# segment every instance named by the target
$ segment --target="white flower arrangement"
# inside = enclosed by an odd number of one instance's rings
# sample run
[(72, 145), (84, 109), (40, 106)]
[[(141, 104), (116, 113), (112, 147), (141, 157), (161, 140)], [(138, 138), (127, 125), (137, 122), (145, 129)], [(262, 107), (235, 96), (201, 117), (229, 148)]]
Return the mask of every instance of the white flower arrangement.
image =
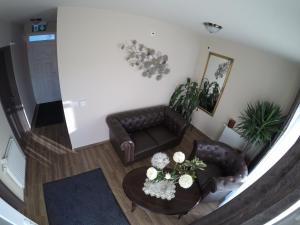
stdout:
[(186, 189), (191, 187), (193, 183), (193, 179), (192, 176), (191, 176), (188, 174), (183, 174), (185, 175), (181, 175), (178, 181), (178, 182), (181, 187)]
[(166, 173), (165, 175), (165, 179), (168, 180), (172, 179), (171, 178), (171, 174), (170, 173)]
[(154, 167), (150, 167), (149, 169), (148, 167), (146, 174), (149, 180), (153, 180), (157, 178), (158, 172)]
[(175, 152), (173, 156), (173, 160), (177, 163), (183, 163), (185, 160), (185, 154), (183, 152), (179, 151), (177, 152)]
[(161, 170), (165, 168), (170, 162), (169, 157), (164, 153), (159, 152), (155, 154), (154, 154), (151, 160), (151, 162), (152, 166), (156, 168)]
[(179, 186), (185, 189), (190, 188), (193, 184), (194, 180), (196, 177), (196, 169), (204, 170), (206, 166), (204, 162), (200, 160), (196, 157), (191, 160), (186, 160), (185, 154), (180, 151), (174, 153), (173, 159), (176, 164), (173, 168), (165, 169), (170, 162), (169, 158), (166, 154), (161, 152), (154, 154), (151, 160), (152, 167), (148, 167), (146, 174), (147, 178), (145, 182), (143, 190), (146, 195), (154, 196), (159, 198), (166, 199), (170, 200), (175, 197), (175, 185), (178, 181)]

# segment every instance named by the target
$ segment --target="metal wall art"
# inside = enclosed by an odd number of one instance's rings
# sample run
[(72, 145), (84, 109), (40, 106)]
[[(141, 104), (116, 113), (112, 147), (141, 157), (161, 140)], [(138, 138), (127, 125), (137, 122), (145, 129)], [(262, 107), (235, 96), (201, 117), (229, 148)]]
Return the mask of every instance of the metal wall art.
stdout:
[(155, 76), (157, 80), (159, 80), (165, 75), (170, 73), (170, 69), (168, 67), (168, 56), (163, 54), (162, 53), (151, 48), (149, 48), (142, 44), (137, 42), (136, 40), (132, 40), (129, 44), (127, 43), (122, 43), (120, 46), (121, 50), (124, 50), (126, 53), (126, 60), (128, 61), (129, 65), (138, 69), (138, 70), (142, 70), (142, 75), (145, 77), (152, 78), (150, 77)]

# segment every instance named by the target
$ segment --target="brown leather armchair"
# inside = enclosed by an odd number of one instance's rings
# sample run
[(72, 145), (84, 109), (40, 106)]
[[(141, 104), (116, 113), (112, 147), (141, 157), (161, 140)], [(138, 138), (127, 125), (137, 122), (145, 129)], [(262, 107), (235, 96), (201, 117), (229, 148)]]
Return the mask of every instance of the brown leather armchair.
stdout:
[(174, 147), (180, 143), (184, 134), (187, 124), (185, 120), (181, 116), (181, 115), (175, 112), (166, 106), (156, 106), (152, 107), (144, 108), (108, 115), (106, 119), (109, 129), (110, 140), (114, 148), (125, 165), (154, 154), (156, 152), (165, 150)]
[(193, 150), (190, 157), (192, 158), (196, 156), (202, 160), (207, 164), (207, 168), (203, 171), (198, 171), (197, 175), (199, 184), (205, 197), (204, 201), (221, 201), (232, 191), (238, 188), (242, 183), (243, 178), (248, 175), (248, 171), (246, 163), (240, 152), (223, 143), (219, 142), (206, 140), (207, 141), (202, 140), (200, 141), (194, 141), (194, 145)]

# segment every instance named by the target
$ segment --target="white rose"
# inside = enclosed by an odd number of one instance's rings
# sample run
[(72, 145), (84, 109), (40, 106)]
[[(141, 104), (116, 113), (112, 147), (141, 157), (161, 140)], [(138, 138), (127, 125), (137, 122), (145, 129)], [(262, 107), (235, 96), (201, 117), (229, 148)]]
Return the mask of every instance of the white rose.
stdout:
[(165, 175), (165, 179), (169, 180), (170, 178), (171, 180), (171, 174), (170, 173), (166, 173)]
[(179, 151), (177, 152), (175, 152), (173, 156), (173, 160), (177, 163), (183, 163), (185, 159), (185, 154), (183, 152)]
[(179, 184), (181, 187), (186, 189), (192, 186), (193, 182), (193, 178), (189, 175), (187, 174), (183, 174), (185, 175), (180, 176), (179, 180)]
[(157, 171), (154, 167), (151, 167), (147, 169), (147, 173), (146, 174), (149, 180), (154, 180), (157, 176), (158, 172)]

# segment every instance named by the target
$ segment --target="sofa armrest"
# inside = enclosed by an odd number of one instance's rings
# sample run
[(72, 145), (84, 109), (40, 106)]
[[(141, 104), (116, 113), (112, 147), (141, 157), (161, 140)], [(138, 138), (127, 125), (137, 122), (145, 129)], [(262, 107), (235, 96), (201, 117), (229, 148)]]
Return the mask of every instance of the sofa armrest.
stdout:
[(122, 159), (125, 164), (126, 164), (134, 160), (134, 143), (125, 129), (117, 119), (111, 116), (108, 116), (106, 120), (107, 123), (110, 130), (110, 140), (115, 148), (119, 151), (120, 155), (124, 155), (123, 159)]
[(185, 130), (188, 124), (183, 118), (180, 114), (174, 111), (168, 107), (167, 107), (165, 112), (166, 120), (167, 121), (165, 121), (168, 128), (175, 133), (176, 133), (177, 136), (183, 136)]

